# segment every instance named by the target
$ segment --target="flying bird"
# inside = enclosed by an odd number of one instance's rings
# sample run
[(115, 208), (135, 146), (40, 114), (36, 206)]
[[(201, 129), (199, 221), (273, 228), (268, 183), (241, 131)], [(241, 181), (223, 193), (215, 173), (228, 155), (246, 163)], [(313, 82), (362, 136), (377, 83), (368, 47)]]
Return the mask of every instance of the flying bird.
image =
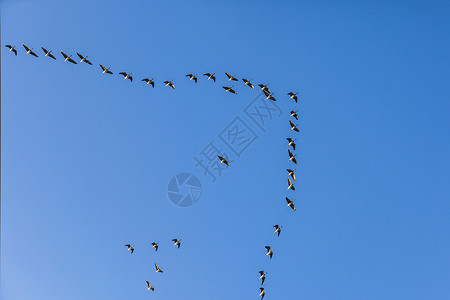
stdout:
[(248, 80), (244, 78), (242, 78), (243, 81), (245, 86), (249, 86), (250, 88), (254, 89), (254, 87), (251, 83), (251, 80), (253, 79)]
[(164, 81), (163, 83), (167, 85), (165, 86), (169, 86), (173, 88), (174, 90), (175, 88), (175, 87), (173, 83), (172, 82), (173, 80), (169, 81)]
[(130, 253), (132, 254), (134, 251), (134, 247), (129, 244), (124, 245), (127, 247), (127, 251), (132, 251)]
[(237, 94), (237, 92), (231, 88), (234, 86), (229, 87), (223, 86), (223, 90), (224, 88), (226, 92), (231, 92), (229, 93)]
[(194, 80), (195, 82), (196, 84), (197, 82), (197, 76), (196, 78), (197, 74), (193, 75), (194, 74), (188, 74), (184, 76), (189, 77), (189, 80)]
[(47, 50), (43, 47), (40, 48), (44, 51), (45, 55), (46, 58), (47, 56), (55, 60), (56, 60), (56, 57), (50, 53), (53, 51), (49, 51)]
[(296, 111), (290, 111), (290, 115), (291, 113), (290, 117), (294, 117), (297, 121), (298, 119), (298, 115), (297, 114), (298, 110)]
[(266, 96), (266, 100), (271, 100), (275, 101), (277, 100), (273, 97), (273, 93), (267, 94), (265, 93)]
[(261, 291), (259, 295), (260, 297), (261, 295), (261, 300), (264, 298), (265, 294), (265, 292), (266, 292), (264, 288), (260, 288), (260, 292)]
[(174, 242), (174, 246), (178, 246), (179, 249), (181, 245), (180, 241), (181, 243), (181, 238), (180, 240), (174, 239), (171, 240)]
[(219, 160), (220, 158), (220, 163), (218, 164), (224, 163), (228, 166), (230, 166), (229, 162), (227, 161), (228, 157), (228, 156), (224, 158), (218, 155)]
[(146, 79), (142, 79), (142, 81), (146, 82), (146, 85), (150, 85), (148, 84), (152, 85), (153, 89), (154, 88), (154, 84), (155, 84), (152, 77), (152, 79), (144, 78)]
[(214, 77), (215, 73), (210, 74), (212, 73), (206, 73), (202, 75), (209, 77), (208, 78), (208, 80), (211, 79), (215, 82), (216, 81), (216, 77), (215, 76)]
[(295, 172), (294, 174), (295, 168), (294, 170), (290, 169), (286, 169), (288, 173), (288, 176), (291, 176), (294, 181), (296, 180), (295, 177)]
[(38, 55), (32, 51), (33, 49), (32, 47), (31, 49), (24, 44), (23, 45), (23, 46), (27, 52), (26, 53), (26, 54), (30, 54), (36, 57), (38, 57)]
[(155, 273), (163, 273), (163, 270), (159, 268), (159, 267), (155, 262), (155, 266), (156, 270)]
[(287, 190), (291, 189), (294, 190), (295, 190), (294, 184), (295, 183), (291, 181), (289, 177), (288, 178), (288, 186)]
[(157, 252), (159, 246), (157, 245), (160, 243), (152, 242), (152, 248), (155, 248), (155, 252)]
[(149, 281), (146, 281), (147, 285), (148, 286), (147, 291), (150, 290), (154, 291), (154, 286), (151, 285)]
[(102, 68), (102, 71), (103, 69), (102, 74), (108, 73), (106, 74), (113, 74), (109, 69), (111, 68), (107, 68), (101, 64), (98, 65)]
[(268, 89), (268, 84), (264, 85), (262, 84), (258, 84), (259, 87), (261, 87), (261, 91), (264, 91), (270, 94), (271, 92), (269, 88)]
[(297, 104), (297, 102), (298, 98), (297, 98), (296, 94), (297, 96), (298, 92), (297, 93), (289, 92), (288, 94), (290, 97), (290, 99), (294, 99)]
[(272, 259), (273, 251), (275, 249), (271, 249), (271, 247), (269, 246), (265, 246), (266, 250), (267, 248), (267, 254), (265, 255), (270, 257), (270, 259)]
[(81, 60), (80, 59), (80, 63), (84, 62), (90, 65), (92, 65), (92, 64), (87, 58), (87, 56), (84, 56), (77, 52), (77, 54)]
[(291, 146), (292, 146), (293, 150), (295, 150), (296, 146), (295, 142), (296, 140), (297, 139), (292, 140), (291, 138), (286, 138), (289, 143), (288, 142), (288, 147)]
[(279, 235), (280, 237), (281, 229), (283, 226), (276, 225), (272, 226), (276, 229), (274, 233), (278, 233), (278, 237)]
[(295, 130), (293, 131), (299, 132), (299, 129), (297, 128), (298, 124), (296, 125), (295, 126), (291, 120), (289, 120), (290, 126), (291, 126), (290, 131)]
[(295, 156), (298, 154), (293, 155), (291, 151), (289, 150), (291, 149), (288, 149), (289, 159), (289, 161), (292, 161), (296, 164), (298, 164), (295, 158)]
[(295, 212), (296, 210), (296, 209), (293, 202), (296, 200), (291, 200), (287, 197), (286, 196), (286, 200), (288, 204), (287, 203), (287, 207), (291, 207)]
[(267, 273), (263, 273), (265, 272), (261, 270), (260, 272), (259, 270), (260, 277), (258, 278), (262, 280), (261, 286), (262, 284), (263, 286), (265, 279)]
[(236, 79), (234, 74), (233, 76), (226, 72), (225, 73), (228, 78), (228, 81), (234, 80), (232, 81), (238, 81), (237, 77)]
[(124, 76), (123, 80), (124, 78), (124, 80), (128, 79), (132, 82), (133, 81), (133, 77), (131, 75), (132, 73), (127, 74), (126, 72), (120, 72), (119, 74)]
[(65, 59), (64, 62), (67, 62), (68, 61), (74, 64), (78, 64), (71, 58), (72, 55), (69, 56), (62, 51), (61, 52), (61, 53)]
[(9, 52), (13, 52), (17, 57), (17, 49), (16, 51), (15, 46), (7, 45), (4, 46), (8, 48), (9, 48)]

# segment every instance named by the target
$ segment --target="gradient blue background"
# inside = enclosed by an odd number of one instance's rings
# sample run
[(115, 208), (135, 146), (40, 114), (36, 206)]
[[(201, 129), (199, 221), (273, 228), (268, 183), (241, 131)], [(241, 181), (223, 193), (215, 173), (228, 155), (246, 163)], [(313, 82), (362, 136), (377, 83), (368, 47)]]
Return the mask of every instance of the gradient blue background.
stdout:
[[(2, 195), (2, 242), (1, 273), (3, 299), (239, 299), (259, 299), (258, 270), (268, 270), (266, 299), (450, 299), (450, 198), (449, 187), (450, 1), (220, 1), (7, 1), (1, 1)], [(215, 184), (195, 168), (193, 159), (258, 93), (236, 83), (237, 96), (224, 93), (221, 87), (225, 82), (224, 71), (255, 79), (254, 83), (269, 82), (284, 112), (269, 128)], [(195, 173), (203, 183), (203, 195), (195, 207), (179, 209), (166, 198), (167, 183), (174, 174), (185, 171)], [(297, 107), (301, 111), (296, 192), (286, 192), (288, 110)], [(137, 80), (150, 75), (158, 81), (155, 90), (136, 80), (132, 84), (118, 75), (102, 76), (98, 63), (110, 66), (113, 72), (131, 71)], [(58, 51), (86, 53), (96, 66), (64, 64)], [(190, 73), (216, 72), (218, 79), (216, 85), (201, 78), (197, 86), (183, 76)], [(297, 106), (284, 95), (290, 90), (300, 90), (301, 100)], [(25, 56), (21, 43), (34, 47), (40, 58)], [(285, 195), (296, 198), (297, 213), (285, 207)], [(54, 51), (59, 61), (42, 57), (41, 45)], [(276, 248), (271, 262), (264, 256), (266, 243)], [(274, 236), (272, 225), (278, 223), (285, 226), (279, 239)], [(170, 240), (176, 237), (184, 239), (181, 250), (174, 249)], [(20, 53), (16, 58), (3, 45), (16, 44)], [(177, 86), (175, 92), (160, 83), (172, 78)], [(147, 279), (157, 286), (153, 295), (145, 291)], [(155, 254), (150, 247), (151, 241), (160, 241), (160, 250)], [(132, 243), (137, 250), (130, 256), (123, 244)], [(154, 274), (154, 261), (163, 268), (165, 274)]]

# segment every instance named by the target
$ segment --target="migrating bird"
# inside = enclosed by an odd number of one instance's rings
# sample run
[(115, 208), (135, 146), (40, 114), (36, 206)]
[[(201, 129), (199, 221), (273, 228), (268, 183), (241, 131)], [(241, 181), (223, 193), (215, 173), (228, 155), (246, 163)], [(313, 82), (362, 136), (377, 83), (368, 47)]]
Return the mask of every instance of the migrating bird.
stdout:
[(180, 240), (174, 239), (171, 240), (174, 242), (174, 246), (178, 246), (179, 249), (181, 245), (180, 241), (181, 243), (181, 238)]
[(288, 147), (291, 146), (292, 146), (293, 150), (295, 150), (296, 146), (295, 142), (296, 140), (297, 139), (292, 140), (291, 138), (286, 138), (289, 143), (288, 142)]
[(53, 51), (48, 51), (43, 47), (40, 48), (44, 51), (45, 55), (46, 58), (47, 56), (55, 60), (56, 60), (56, 57), (50, 53)]
[(287, 206), (290, 207), (295, 211), (296, 211), (296, 209), (293, 202), (296, 200), (291, 200), (287, 197), (286, 196), (286, 200), (288, 204)]
[(295, 177), (295, 172), (294, 174), (295, 168), (294, 170), (290, 169), (286, 169), (288, 172), (288, 176), (291, 176), (294, 181), (296, 180)]
[(271, 94), (265, 94), (266, 96), (266, 100), (271, 100), (275, 101), (277, 100), (273, 97), (273, 93), (269, 93)]
[(298, 110), (296, 111), (290, 111), (290, 115), (291, 113), (290, 117), (294, 117), (297, 121), (298, 119), (298, 115), (297, 114)]
[(260, 297), (261, 295), (261, 300), (264, 298), (265, 294), (265, 289), (264, 288), (260, 288), (260, 292), (261, 291), (259, 295)]
[(228, 166), (230, 166), (229, 162), (227, 161), (228, 157), (228, 156), (224, 158), (218, 155), (219, 160), (220, 158), (220, 163), (218, 164), (224, 163)]
[(26, 53), (26, 54), (30, 54), (36, 57), (38, 57), (38, 55), (32, 51), (33, 49), (32, 47), (31, 49), (24, 44), (23, 45), (23, 46), (27, 52)]
[(167, 87), (168, 86), (169, 86), (173, 88), (174, 90), (175, 88), (175, 87), (173, 83), (172, 82), (173, 80), (169, 81), (165, 81), (162, 83), (165, 83)]
[(274, 233), (278, 233), (278, 237), (279, 235), (280, 237), (281, 229), (283, 226), (276, 225), (272, 226), (276, 229)]
[(244, 78), (242, 78), (243, 81), (245, 86), (249, 86), (250, 88), (254, 89), (254, 87), (251, 83), (251, 80), (253, 79), (248, 80)]
[(225, 73), (228, 78), (228, 81), (234, 80), (232, 81), (238, 81), (237, 77), (236, 79), (234, 74), (233, 76), (226, 72)]
[(154, 291), (154, 286), (151, 285), (149, 281), (146, 281), (147, 285), (148, 286), (147, 291), (150, 290)]
[(289, 92), (288, 94), (290, 97), (290, 99), (294, 99), (297, 104), (297, 102), (298, 98), (297, 98), (296, 94), (297, 96), (298, 92), (297, 93)]
[(259, 87), (261, 87), (261, 91), (264, 91), (270, 94), (271, 92), (269, 88), (268, 89), (268, 84), (264, 85), (262, 84), (258, 84)]
[(92, 65), (92, 64), (87, 58), (87, 56), (83, 56), (79, 53), (77, 51), (77, 54), (81, 60), (80, 63), (84, 62), (90, 65)]
[(288, 186), (287, 190), (291, 189), (294, 190), (295, 190), (294, 184), (295, 183), (291, 181), (289, 177), (288, 178)]
[(78, 64), (71, 58), (72, 55), (69, 56), (62, 51), (61, 52), (61, 53), (65, 59), (64, 62), (67, 62), (68, 61), (74, 64)]
[(154, 89), (154, 82), (152, 77), (152, 79), (144, 78), (146, 79), (142, 79), (142, 81), (146, 82), (146, 85), (151, 84)]
[(237, 94), (237, 92), (231, 88), (234, 86), (229, 87), (223, 86), (223, 87), (226, 91), (227, 92), (234, 93), (232, 94)]
[(270, 259), (272, 259), (273, 251), (275, 249), (271, 249), (271, 247), (269, 246), (265, 246), (266, 250), (267, 248), (267, 254), (265, 255), (270, 257)]
[(128, 79), (132, 82), (133, 81), (133, 77), (131, 75), (132, 73), (127, 74), (126, 72), (120, 72), (119, 74), (124, 76), (123, 80), (124, 78), (124, 80)]
[(156, 269), (155, 273), (163, 273), (162, 269), (160, 269), (158, 265), (155, 263), (155, 267)]
[(8, 48), (9, 48), (9, 52), (13, 52), (17, 57), (17, 49), (16, 51), (15, 46), (7, 45), (4, 46)]
[(215, 76), (214, 77), (215, 73), (210, 74), (212, 73), (206, 73), (202, 75), (209, 77), (208, 78), (208, 80), (211, 79), (215, 82), (216, 81), (216, 77)]
[(157, 245), (160, 243), (152, 242), (152, 248), (155, 248), (155, 252), (157, 252), (159, 246)]
[(191, 78), (188, 80), (194, 80), (196, 84), (197, 83), (197, 79), (196, 75), (198, 74), (192, 75), (194, 74), (188, 74), (184, 76)]
[(293, 155), (291, 151), (289, 150), (291, 149), (288, 149), (288, 153), (290, 158), (289, 157), (289, 161), (292, 161), (296, 164), (298, 164), (295, 158), (295, 156), (298, 154)]
[(259, 270), (260, 277), (258, 278), (262, 280), (261, 286), (262, 284), (263, 286), (265, 279), (267, 273), (263, 273), (265, 272), (261, 270), (260, 272)]
[(298, 126), (298, 124), (296, 125), (294, 125), (292, 121), (290, 120), (289, 119), (290, 127), (291, 125), (290, 131), (295, 130), (293, 131), (299, 132), (299, 130), (296, 126)]
[(107, 68), (105, 67), (101, 64), (98, 65), (102, 68), (102, 71), (103, 69), (102, 74), (108, 73), (106, 74), (113, 74), (109, 69), (111, 68)]
[(131, 251), (131, 255), (134, 251), (134, 247), (129, 244), (124, 245), (127, 247), (127, 251)]

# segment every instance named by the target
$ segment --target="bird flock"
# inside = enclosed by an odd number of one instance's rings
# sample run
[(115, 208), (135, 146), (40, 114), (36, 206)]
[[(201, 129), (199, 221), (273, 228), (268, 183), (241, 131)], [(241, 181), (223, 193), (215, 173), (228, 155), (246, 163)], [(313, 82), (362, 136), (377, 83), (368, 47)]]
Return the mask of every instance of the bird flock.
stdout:
[[(296, 150), (296, 139), (289, 137), (287, 139), (288, 154), (289, 158), (288, 161), (298, 165), (296, 158), (296, 154), (291, 153)], [(295, 185), (296, 178), (295, 173), (296, 169), (287, 168), (287, 177), (288, 185), (287, 190), (295, 191)], [(294, 124), (293, 119), (298, 120), (298, 111), (291, 110), (289, 119), (290, 132), (299, 132), (298, 124)], [(276, 101), (274, 94), (269, 88), (268, 84), (257, 84), (266, 97), (265, 100), (269, 100)], [(268, 273), (261, 270), (259, 272), (259, 280), (261, 280), (261, 285), (259, 294), (261, 300), (265, 297), (266, 291), (263, 286)], [(80, 60), (79, 63), (85, 63), (89, 65), (93, 65), (88, 57), (76, 52), (77, 55)], [(69, 55), (60, 50), (65, 62), (69, 62), (73, 64), (78, 63)], [(274, 254), (274, 250), (270, 245), (265, 245), (266, 254), (271, 260)], [(57, 60), (53, 53), (45, 48), (41, 47), (45, 57)], [(39, 57), (32, 49), (24, 44), (25, 54), (33, 56), (37, 58)], [(133, 83), (133, 78), (132, 73), (122, 72), (117, 73), (122, 75), (124, 80), (129, 80)], [(252, 79), (248, 79), (242, 78), (243, 85), (255, 90), (255, 86), (251, 83)], [(226, 93), (237, 94), (233, 84), (230, 86), (222, 86)], [(141, 81), (148, 85), (155, 87), (155, 82), (154, 78), (143, 78)], [(283, 226), (278, 224), (273, 225), (274, 233), (279, 237), (281, 233)], [(224, 72), (229, 82), (239, 82), (239, 79), (234, 75)], [(102, 64), (98, 64), (103, 74), (113, 74), (109, 67), (106, 67)], [(216, 82), (216, 77), (215, 73), (203, 73), (206, 79)], [(224, 164), (231, 167), (227, 157), (218, 156), (219, 164)], [(197, 74), (186, 74), (185, 77), (197, 84), (198, 79)], [(161, 82), (166, 86), (175, 90), (175, 85), (172, 79)], [(292, 200), (286, 196), (286, 202), (288, 207), (295, 211), (294, 199)], [(297, 93), (290, 92), (286, 95), (297, 103), (298, 101)], [(15, 46), (9, 45), (5, 45), (9, 50), (17, 56), (18, 52)], [(181, 246), (181, 239), (172, 239), (173, 245), (179, 249)], [(134, 247), (129, 243), (124, 245), (131, 254), (134, 253)], [(146, 280), (148, 291), (155, 291), (155, 286)], [(157, 253), (159, 246), (159, 242), (151, 242), (152, 247)], [(163, 273), (163, 270), (155, 262), (155, 273)]]

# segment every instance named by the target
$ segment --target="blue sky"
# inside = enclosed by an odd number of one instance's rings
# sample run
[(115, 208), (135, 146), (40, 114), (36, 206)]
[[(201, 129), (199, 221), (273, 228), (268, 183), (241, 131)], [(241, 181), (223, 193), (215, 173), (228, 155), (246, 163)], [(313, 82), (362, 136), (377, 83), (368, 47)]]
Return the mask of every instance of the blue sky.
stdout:
[[(2, 195), (2, 298), (7, 299), (148, 299), (258, 299), (259, 287), (258, 270), (268, 271), (266, 299), (450, 299), (449, 127), (450, 2), (446, 1), (283, 1), (171, 1), (75, 1), (1, 1)], [(221, 86), (226, 84), (225, 72), (252, 79), (254, 83), (270, 83), (283, 116), (273, 118), (265, 131), (252, 127), (258, 137), (215, 183), (204, 175), (193, 159), (211, 140), (220, 142), (219, 135), (236, 116), (255, 126), (245, 115), (244, 108), (259, 94), (236, 82), (237, 95), (226, 94)], [(167, 185), (175, 173), (192, 172), (203, 183), (202, 197), (190, 208), (178, 208), (167, 199)], [(287, 148), (285, 138), (294, 135), (289, 132), (288, 118), (290, 109), (300, 109), (296, 192), (286, 191)], [(76, 51), (88, 55), (95, 65), (63, 63), (60, 51), (75, 55)], [(189, 81), (184, 74), (215, 72), (218, 78), (215, 84), (201, 77), (197, 85)], [(40, 57), (25, 56), (22, 42), (34, 48)], [(40, 46), (53, 50), (58, 61), (43, 57)], [(296, 213), (285, 206), (285, 196), (296, 198)], [(301, 91), (298, 105), (288, 99), (287, 91)], [(272, 261), (265, 257), (265, 244), (276, 248)], [(98, 63), (110, 66), (115, 75), (102, 75)], [(145, 77), (156, 78), (154, 90), (139, 81)], [(124, 81), (117, 72), (133, 72), (135, 81)], [(18, 45), (18, 57), (8, 52), (4, 44)], [(273, 224), (285, 225), (279, 239), (273, 233)], [(183, 238), (183, 246), (178, 250), (172, 246), (171, 238)], [(176, 90), (163, 87), (161, 81), (174, 79)], [(157, 286), (151, 295), (146, 290), (146, 279)], [(137, 251), (131, 256), (126, 250), (125, 243), (132, 243)], [(149, 243), (160, 241), (160, 250), (154, 254)], [(154, 274), (155, 261), (165, 273)]]

